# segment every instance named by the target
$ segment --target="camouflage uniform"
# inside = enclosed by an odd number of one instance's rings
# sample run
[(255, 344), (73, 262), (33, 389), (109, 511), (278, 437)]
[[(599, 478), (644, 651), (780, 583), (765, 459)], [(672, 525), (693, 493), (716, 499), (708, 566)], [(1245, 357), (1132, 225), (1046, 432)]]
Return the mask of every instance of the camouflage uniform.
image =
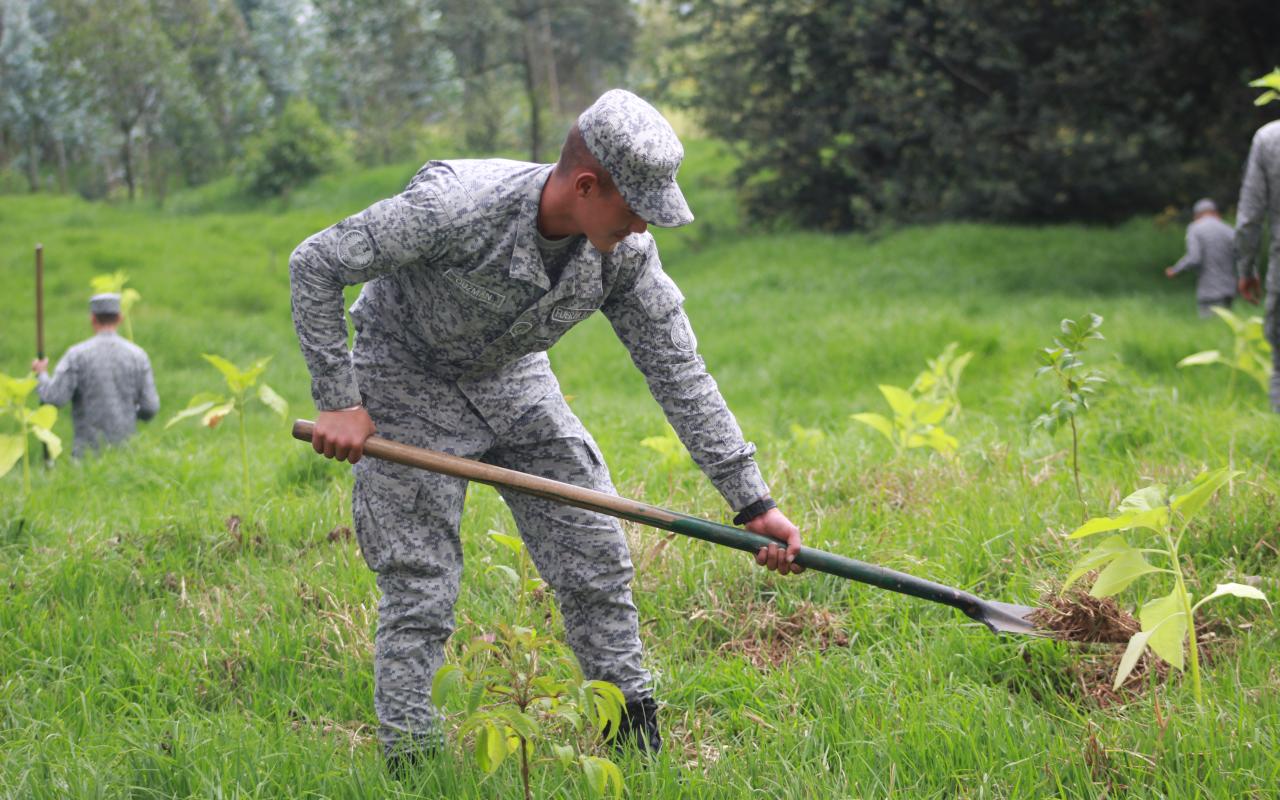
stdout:
[(1230, 308), (1236, 293), (1236, 285), (1234, 264), (1233, 229), (1218, 217), (1205, 215), (1195, 220), (1188, 226), (1186, 233), (1186, 253), (1172, 268), (1172, 273), (1176, 275), (1191, 269), (1200, 269), (1196, 290), (1196, 296), (1200, 317), (1207, 318), (1214, 316), (1210, 308), (1217, 306)]
[[(141, 348), (112, 331), (101, 331), (91, 338), (73, 346), (59, 362), (52, 378), (46, 373), (38, 374), (38, 393), (42, 402), (61, 407), (71, 401), (74, 434), (73, 455), (79, 457), (105, 443), (112, 444), (124, 441), (136, 432), (136, 421), (153, 419), (159, 409), (159, 401), (148, 356)], [(119, 313), (118, 297), (99, 295), (91, 303), (91, 309), (98, 313)], [(113, 306), (110, 297), (116, 298)]]
[[(426, 163), (405, 190), (305, 240), (291, 256), (293, 314), (319, 410), (365, 406), (382, 436), (611, 493), (608, 470), (593, 439), (565, 403), (545, 352), (570, 328), (600, 309), (610, 322), (690, 453), (735, 510), (769, 495), (747, 443), (699, 355), (678, 287), (663, 271), (652, 235), (634, 233), (606, 254), (579, 237), (560, 257), (558, 280), (549, 278), (538, 247), (538, 202), (553, 167), (498, 159)], [(367, 458), (354, 467), (353, 515), (362, 551), (382, 590), (375, 647), (375, 706), (388, 749), (408, 737), (431, 739), (436, 729), (429, 688), (452, 625), (462, 563), (458, 529), (466, 482)], [(636, 610), (629, 590), (633, 566), (619, 525), (610, 517), (516, 494), (503, 493), (537, 567), (557, 593), (569, 640), (587, 676), (615, 682), (629, 700), (649, 697), (651, 675), (643, 668)], [(652, 224), (680, 225), (693, 219), (673, 179), (683, 153), (673, 131), (653, 108), (626, 92), (608, 92), (578, 120), (585, 142), (610, 173), (631, 208)], [(347, 354), (341, 288), (365, 283), (350, 313), (357, 331), (354, 350)]]
[(1262, 126), (1254, 136), (1247, 162), (1238, 204), (1235, 238), (1237, 275), (1240, 279), (1258, 276), (1256, 262), (1258, 247), (1264, 220), (1269, 220), (1270, 248), (1266, 280), (1265, 333), (1272, 347), (1273, 367), (1270, 388), (1270, 398), (1273, 410), (1280, 412), (1280, 303), (1280, 120)]

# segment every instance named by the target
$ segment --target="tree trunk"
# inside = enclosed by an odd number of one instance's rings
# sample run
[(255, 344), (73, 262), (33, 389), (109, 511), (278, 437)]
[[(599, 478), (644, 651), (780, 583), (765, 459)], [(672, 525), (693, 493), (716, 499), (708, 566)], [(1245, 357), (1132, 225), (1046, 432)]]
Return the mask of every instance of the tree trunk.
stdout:
[(60, 136), (56, 136), (54, 140), (59, 192), (65, 194), (69, 189), (67, 157), (65, 143)]
[(523, 22), (523, 65), (526, 91), (530, 112), (530, 160), (538, 163), (541, 147), (541, 127), (540, 110), (536, 82), (536, 66), (534, 52), (534, 40), (533, 19), (527, 16)]
[(39, 192), (39, 145), (34, 126), (32, 130), (29, 134), (27, 151), (27, 176), (30, 192), (35, 193)]
[(135, 182), (131, 136), (132, 125), (122, 126), (123, 140), (121, 151), (122, 162), (128, 191), (128, 197), (131, 203), (135, 196)]

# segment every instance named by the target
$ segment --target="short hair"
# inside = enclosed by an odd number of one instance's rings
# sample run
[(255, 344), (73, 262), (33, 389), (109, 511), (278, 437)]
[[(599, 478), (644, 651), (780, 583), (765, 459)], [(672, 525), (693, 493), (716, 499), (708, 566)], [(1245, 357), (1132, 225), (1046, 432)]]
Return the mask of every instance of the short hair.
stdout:
[(94, 313), (93, 316), (96, 322), (101, 325), (111, 325), (118, 324), (121, 318), (120, 314), (116, 313)]
[(587, 169), (597, 178), (602, 190), (607, 191), (616, 191), (616, 187), (610, 175), (588, 148), (576, 122), (571, 127), (564, 142), (555, 170), (565, 174), (577, 169)]

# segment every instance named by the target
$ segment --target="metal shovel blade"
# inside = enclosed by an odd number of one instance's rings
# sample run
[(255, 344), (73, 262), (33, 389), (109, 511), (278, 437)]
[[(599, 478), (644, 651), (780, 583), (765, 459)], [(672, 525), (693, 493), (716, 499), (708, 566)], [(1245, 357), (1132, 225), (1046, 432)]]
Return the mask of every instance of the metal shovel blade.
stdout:
[(1031, 616), (1037, 608), (995, 601), (979, 600), (976, 606), (977, 614), (964, 609), (966, 614), (988, 626), (995, 633), (1011, 633), (1029, 635), (1048, 635), (1032, 621)]

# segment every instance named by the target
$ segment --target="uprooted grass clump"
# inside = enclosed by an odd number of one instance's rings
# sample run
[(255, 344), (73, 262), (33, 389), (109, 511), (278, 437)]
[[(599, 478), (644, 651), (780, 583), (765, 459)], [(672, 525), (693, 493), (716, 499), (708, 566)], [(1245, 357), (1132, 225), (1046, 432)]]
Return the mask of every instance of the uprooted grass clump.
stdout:
[(1047, 632), (1051, 637), (1065, 641), (1086, 643), (1126, 644), (1132, 636), (1140, 630), (1140, 623), (1134, 616), (1120, 607), (1113, 597), (1098, 598), (1078, 589), (1064, 594), (1056, 590), (1043, 593), (1040, 599), (1042, 606), (1032, 614), (1031, 620), (1039, 628)]

